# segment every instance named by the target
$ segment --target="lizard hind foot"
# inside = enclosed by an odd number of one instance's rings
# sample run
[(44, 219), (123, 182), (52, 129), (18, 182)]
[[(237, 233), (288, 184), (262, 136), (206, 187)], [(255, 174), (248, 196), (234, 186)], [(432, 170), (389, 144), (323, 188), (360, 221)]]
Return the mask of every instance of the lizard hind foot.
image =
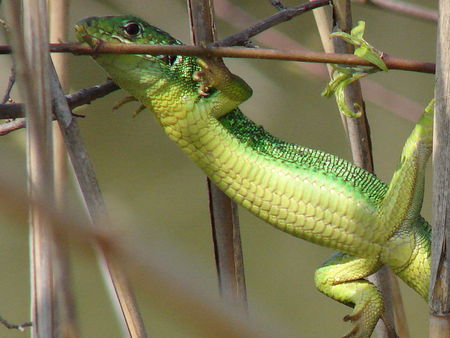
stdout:
[(371, 335), (375, 326), (382, 315), (384, 309), (382, 296), (375, 286), (364, 278), (379, 269), (380, 263), (377, 258), (372, 259), (368, 258), (360, 258), (354, 257), (341, 253), (337, 253), (328, 260), (316, 271), (315, 278), (316, 287), (324, 294), (346, 305), (354, 305), (353, 311), (348, 315), (344, 317), (344, 321), (348, 321), (352, 323), (352, 328), (350, 332), (343, 337), (350, 338), (369, 338)]
[[(357, 292), (361, 295), (353, 294), (358, 296), (354, 299), (356, 304), (352, 312), (344, 317), (343, 320), (347, 322), (351, 322), (353, 326), (352, 330), (348, 334), (343, 337), (346, 338), (369, 338), (371, 335), (379, 319), (382, 319), (382, 315), (384, 307), (383, 306), (382, 296), (374, 286), (368, 282), (362, 281), (360, 284), (360, 290)], [(397, 337), (393, 328), (387, 327), (389, 333), (388, 337), (393, 338)]]
[(345, 338), (369, 338), (371, 335), (374, 328), (373, 319), (365, 318), (367, 310), (365, 309), (361, 309), (358, 311), (353, 311), (351, 314), (347, 315), (342, 320), (346, 322), (351, 322), (353, 326), (351, 331), (347, 334), (342, 337)]

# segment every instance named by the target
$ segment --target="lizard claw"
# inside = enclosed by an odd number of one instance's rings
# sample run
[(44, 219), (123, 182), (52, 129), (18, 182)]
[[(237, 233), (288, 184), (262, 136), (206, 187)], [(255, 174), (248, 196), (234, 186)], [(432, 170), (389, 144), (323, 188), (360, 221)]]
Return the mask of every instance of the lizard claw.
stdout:
[(349, 321), (353, 323), (354, 323), (354, 325), (352, 329), (349, 333), (342, 337), (343, 338), (362, 337), (360, 333), (360, 326), (358, 322), (358, 321), (361, 317), (362, 311), (358, 311), (360, 312), (350, 314), (345, 316), (342, 320), (346, 322)]
[(132, 116), (132, 118), (138, 117), (137, 116), (138, 114), (143, 111), (146, 107), (145, 105), (141, 104), (135, 111)]
[(193, 74), (193, 80), (201, 83), (199, 87), (198, 90), (199, 95), (205, 97), (209, 96), (209, 93), (208, 93), (210, 89), (213, 85), (213, 74), (207, 62), (201, 59), (197, 59), (197, 64), (203, 69), (199, 71), (198, 71)]
[[(115, 110), (119, 109), (119, 108), (127, 103), (134, 101), (139, 101), (133, 96), (129, 96), (124, 98), (115, 104), (112, 109)], [(142, 103), (135, 111), (132, 116), (132, 118), (134, 118), (142, 111), (146, 108)]]
[(372, 308), (371, 304), (367, 303), (356, 306), (353, 312), (343, 318), (344, 321), (349, 321), (354, 325), (351, 331), (342, 338), (366, 338), (370, 337), (372, 333), (380, 315), (379, 310)]
[(229, 76), (229, 70), (225, 66), (220, 58), (210, 58), (205, 60), (203, 59), (197, 59), (197, 63), (203, 70), (198, 71), (193, 74), (193, 80), (201, 83), (198, 89), (198, 94), (205, 97), (209, 96), (209, 92), (211, 88), (217, 88), (221, 83), (226, 83)]
[(209, 95), (209, 91), (211, 86), (209, 80), (209, 78), (206, 72), (202, 70), (203, 71), (198, 71), (193, 74), (193, 80), (201, 83), (199, 87), (198, 90), (199, 95), (206, 97)]
[(135, 101), (139, 101), (133, 96), (127, 96), (120, 100), (114, 105), (112, 109), (115, 110), (119, 109), (121, 107), (127, 103)]

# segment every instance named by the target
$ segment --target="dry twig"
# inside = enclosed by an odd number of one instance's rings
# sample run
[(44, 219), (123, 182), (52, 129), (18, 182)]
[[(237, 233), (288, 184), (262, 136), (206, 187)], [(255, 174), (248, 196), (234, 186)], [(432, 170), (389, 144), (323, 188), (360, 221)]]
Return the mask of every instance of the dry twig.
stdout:
[[(91, 47), (82, 45), (78, 43), (70, 43), (50, 44), (50, 52), (68, 52), (79, 55), (91, 55), (95, 53), (107, 53), (120, 54), (179, 55), (213, 57), (250, 58), (280, 60), (325, 63), (334, 63), (339, 64), (371, 66), (372, 64), (352, 54), (343, 54), (327, 53), (307, 51), (280, 51), (269, 49), (240, 48), (236, 47), (225, 47), (209, 48), (186, 45), (150, 45), (128, 44), (117, 44), (104, 42), (94, 52)], [(383, 60), (389, 69), (412, 71), (434, 74), (435, 70), (435, 64), (431, 62), (424, 62), (407, 59), (384, 54)], [(10, 46), (0, 46), (0, 54), (6, 54), (10, 53)]]
[(276, 25), (290, 20), (295, 17), (313, 9), (329, 5), (331, 0), (314, 0), (295, 7), (283, 9), (269, 17), (238, 33), (213, 43), (211, 46), (219, 47), (240, 45), (254, 36)]
[(20, 331), (24, 331), (24, 329), (28, 327), (32, 327), (32, 322), (25, 322), (21, 324), (13, 324), (9, 322), (5, 319), (1, 317), (0, 318), (0, 323), (9, 329), (16, 329)]
[(7, 87), (5, 91), (5, 93), (0, 103), (3, 104), (4, 104), (10, 100), (11, 91), (15, 83), (16, 78), (14, 69), (12, 67), (11, 71), (11, 74), (8, 81)]
[[(109, 80), (104, 83), (81, 90), (72, 94), (65, 95), (68, 104), (71, 109), (87, 104), (89, 104), (94, 100), (103, 97), (116, 90), (121, 89), (110, 80)], [(23, 104), (18, 103), (14, 104), (0, 104), (0, 119), (15, 119), (24, 117)], [(0, 124), (0, 137), (11, 132), (25, 127), (25, 120), (22, 119), (8, 122)], [(81, 117), (83, 116), (72, 113), (76, 117)], [(56, 109), (53, 106), (53, 117)]]

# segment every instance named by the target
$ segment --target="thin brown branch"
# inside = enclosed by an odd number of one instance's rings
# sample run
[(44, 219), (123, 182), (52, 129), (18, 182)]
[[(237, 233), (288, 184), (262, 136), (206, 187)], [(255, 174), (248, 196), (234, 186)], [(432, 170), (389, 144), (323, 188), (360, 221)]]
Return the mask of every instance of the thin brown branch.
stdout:
[[(207, 178), (211, 224), (216, 266), (219, 282), (220, 294), (225, 302), (232, 305), (245, 312), (248, 309), (243, 258), (240, 234), (239, 220), (237, 210), (237, 205)], [(213, 8), (211, 0), (188, 0), (188, 4), (192, 36), (192, 40), (196, 46), (213, 42), (215, 37), (215, 30)]]
[[(94, 100), (103, 97), (116, 90), (121, 89), (110, 80), (109, 80), (101, 84), (85, 89), (83, 89), (72, 94), (65, 95), (68, 104), (71, 109), (81, 106), (85, 104), (89, 104)], [(17, 103), (13, 104), (0, 104), (0, 119), (14, 119), (24, 117), (23, 104)], [(7, 122), (0, 124), (0, 136), (5, 135), (11, 132), (25, 127), (25, 120), (17, 120), (13, 121)], [(55, 111), (53, 106), (53, 116)]]
[(360, 4), (364, 4), (373, 6), (382, 9), (386, 9), (391, 11), (397, 13), (415, 18), (424, 20), (429, 21), (437, 22), (438, 18), (438, 11), (418, 5), (408, 2), (397, 0), (351, 0), (354, 2)]
[[(394, 288), (389, 292), (392, 294), (392, 298), (387, 305), (394, 304), (393, 309), (396, 329), (397, 336), (403, 338), (408, 338), (410, 337), (408, 324), (406, 316), (404, 302), (401, 293), (399, 289), (399, 284), (397, 276), (391, 272), (385, 276), (390, 278), (390, 283)], [(383, 269), (387, 269), (387, 267), (383, 267)]]
[[(236, 47), (221, 47), (209, 48), (186, 45), (158, 45), (124, 44), (104, 43), (94, 50), (91, 47), (77, 43), (61, 43), (59, 44), (50, 44), (50, 51), (58, 53), (67, 52), (79, 55), (90, 55), (104, 53), (120, 54), (179, 55), (213, 57), (211, 56), (238, 58), (250, 58), (294, 61), (324, 63), (332, 63), (354, 65), (373, 66), (369, 62), (358, 57), (352, 54), (338, 54), (307, 51), (302, 50), (298, 51), (280, 51), (269, 49), (238, 48)], [(388, 55), (385, 53), (383, 59), (389, 69), (431, 73), (435, 73), (435, 64), (430, 62), (422, 62)], [(9, 54), (11, 51), (9, 46), (0, 46), (0, 54)]]
[(16, 329), (20, 331), (24, 331), (24, 329), (28, 327), (32, 327), (32, 323), (30, 322), (25, 322), (21, 324), (12, 324), (5, 319), (1, 317), (0, 318), (0, 323), (9, 329)]
[(207, 178), (210, 204), (209, 208), (213, 235), (213, 239), (219, 283), (222, 298), (229, 304), (234, 306), (246, 312), (248, 308), (247, 299), (247, 293), (245, 279), (244, 265), (237, 205)]
[(272, 5), (278, 10), (280, 10), (278, 11), (284, 10), (288, 8), (280, 2), (282, 1), (274, 0), (269, 0)]
[(97, 85), (84, 89), (82, 89), (74, 93), (65, 96), (68, 104), (71, 109), (87, 104), (89, 104), (96, 99), (101, 98), (107, 95), (116, 90), (120, 89), (115, 83), (109, 80), (101, 84)]
[(276, 25), (290, 20), (295, 17), (313, 9), (329, 5), (331, 0), (314, 0), (298, 6), (284, 9), (263, 20), (260, 21), (254, 25), (238, 33), (213, 43), (212, 46), (220, 47), (241, 45), (252, 37)]
[(21, 120), (16, 120), (0, 124), (0, 136), (3, 136), (8, 134), (14, 131), (25, 128), (26, 124), (24, 119), (19, 119)]
[[(178, 55), (188, 55), (232, 57), (298, 61), (308, 62), (329, 63), (334, 63), (356, 65), (371, 65), (366, 61), (361, 59), (351, 54), (342, 54), (314, 52), (302, 50), (285, 52), (268, 49), (230, 48), (205, 48), (193, 46), (158, 46), (105, 44), (100, 47), (98, 52), (119, 53), (141, 53), (159, 55), (159, 54)], [(97, 98), (102, 97), (113, 91), (119, 89), (112, 81), (107, 83), (89, 88), (67, 96), (70, 107), (72, 108), (89, 103)], [(422, 62), (389, 56), (384, 57), (385, 62), (390, 69), (406, 70), (433, 74), (435, 70), (435, 64), (428, 62)], [(62, 52), (66, 51), (78, 54), (93, 54), (92, 48), (78, 44), (70, 43), (68, 44), (56, 44), (52, 45), (52, 51)], [(0, 119), (16, 118), (23, 117), (22, 106), (19, 104), (4, 104), (0, 106)], [(21, 128), (25, 126), (24, 122), (14, 121), (0, 125), (0, 136)], [(9, 46), (0, 46), (0, 52), (9, 51)], [(408, 115), (411, 120), (415, 118)], [(379, 85), (376, 89), (380, 90)]]
[[(207, 48), (187, 45), (171, 46), (173, 45), (158, 45), (124, 44), (104, 43), (94, 51), (91, 47), (76, 43), (63, 43), (59, 44), (50, 44), (50, 52), (68, 52), (79, 55), (89, 55), (103, 53), (121, 54), (178, 55), (213, 57), (250, 58), (280, 60), (309, 62), (372, 66), (369, 62), (358, 57), (352, 54), (342, 54), (326, 53), (307, 51), (302, 50), (298, 51), (280, 51), (269, 49), (256, 49), (250, 48), (228, 47)], [(412, 71), (427, 73), (435, 73), (435, 64), (430, 62), (422, 62), (388, 55), (385, 53), (383, 59), (389, 69)], [(6, 54), (10, 52), (9, 46), (0, 46), (0, 54)]]
[(5, 93), (0, 103), (3, 104), (4, 104), (10, 100), (10, 95), (16, 79), (14, 70), (12, 67), (11, 72), (11, 74), (8, 81), (7, 87), (5, 91)]

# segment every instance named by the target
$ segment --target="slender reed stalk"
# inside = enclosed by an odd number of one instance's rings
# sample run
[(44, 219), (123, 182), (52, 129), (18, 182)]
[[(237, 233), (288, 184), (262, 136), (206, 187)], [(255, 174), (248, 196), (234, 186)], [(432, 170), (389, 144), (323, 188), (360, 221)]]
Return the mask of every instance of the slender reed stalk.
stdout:
[[(60, 336), (66, 338), (74, 338), (80, 336), (77, 320), (75, 301), (71, 283), (71, 267), (68, 246), (68, 240), (63, 232), (56, 234), (62, 236), (55, 240), (54, 269), (54, 281), (56, 296), (56, 308), (57, 316), (56, 329)], [(54, 162), (55, 184), (55, 207), (61, 212), (67, 210), (69, 201), (67, 195), (69, 183), (68, 178), (68, 169), (67, 156), (63, 138), (58, 124), (53, 124)], [(53, 42), (66, 41), (68, 37), (69, 8), (70, 0), (49, 0), (49, 18), (50, 40)], [(52, 58), (64, 91), (69, 87), (68, 54), (53, 54)]]
[[(357, 81), (346, 87), (345, 92), (348, 107), (354, 107), (354, 103), (358, 104), (362, 109), (363, 115), (359, 118), (354, 119), (341, 115), (344, 126), (347, 132), (350, 144), (353, 160), (355, 164), (373, 173), (374, 171), (372, 152), (372, 146), (370, 136), (370, 130), (365, 110), (365, 106), (359, 81)], [(314, 10), (314, 14), (321, 37), (323, 46), (326, 52), (349, 53), (353, 52), (353, 47), (339, 39), (330, 40), (329, 36), (333, 31), (338, 30), (350, 32), (352, 25), (351, 9), (349, 0), (338, 0), (333, 3), (334, 16), (325, 8), (321, 8)], [(395, 337), (395, 319), (393, 307), (395, 306), (402, 314), (404, 311), (400, 303), (393, 305), (393, 293), (395, 292), (395, 299), (401, 299), (397, 280), (387, 268), (383, 268), (369, 278), (383, 294), (385, 306), (384, 320), (386, 324), (385, 326), (380, 320), (375, 330), (378, 337)], [(331, 18), (335, 19), (334, 26)]]
[(22, 4), (9, 2), (4, 4), (7, 16), (11, 25), (14, 29), (10, 31), (12, 44), (15, 50), (15, 64), (17, 71), (19, 88), (24, 98), (27, 123), (27, 158), (29, 202), (31, 276), (31, 316), (33, 325), (32, 332), (32, 337), (55, 337), (55, 309), (53, 279), (53, 268), (52, 256), (54, 245), (50, 223), (51, 219), (44, 207), (52, 206), (54, 199), (53, 187), (54, 183), (52, 150), (50, 84), (47, 76), (49, 67), (49, 56), (47, 48), (48, 42), (46, 1), (42, 0), (31, 1), (24, 0)]
[[(217, 273), (218, 273), (219, 285), (222, 298), (225, 302), (235, 306), (240, 309), (246, 311), (247, 309), (247, 295), (246, 290), (243, 258), (240, 234), (239, 221), (237, 211), (237, 205), (211, 182), (207, 178), (210, 206), (210, 214), (214, 248)], [(215, 32), (212, 1), (208, 0), (202, 0), (198, 1), (188, 0), (188, 5), (191, 22), (192, 39), (195, 45), (200, 45), (214, 42)]]
[(450, 332), (450, 132), (450, 40), (448, 34), (450, 30), (450, 2), (446, 0), (440, 0), (439, 5), (440, 16), (438, 24), (436, 90), (436, 114), (434, 122), (433, 169), (433, 215), (432, 238), (432, 259), (430, 293), (429, 301), (430, 305), (430, 337), (437, 338), (450, 338)]

